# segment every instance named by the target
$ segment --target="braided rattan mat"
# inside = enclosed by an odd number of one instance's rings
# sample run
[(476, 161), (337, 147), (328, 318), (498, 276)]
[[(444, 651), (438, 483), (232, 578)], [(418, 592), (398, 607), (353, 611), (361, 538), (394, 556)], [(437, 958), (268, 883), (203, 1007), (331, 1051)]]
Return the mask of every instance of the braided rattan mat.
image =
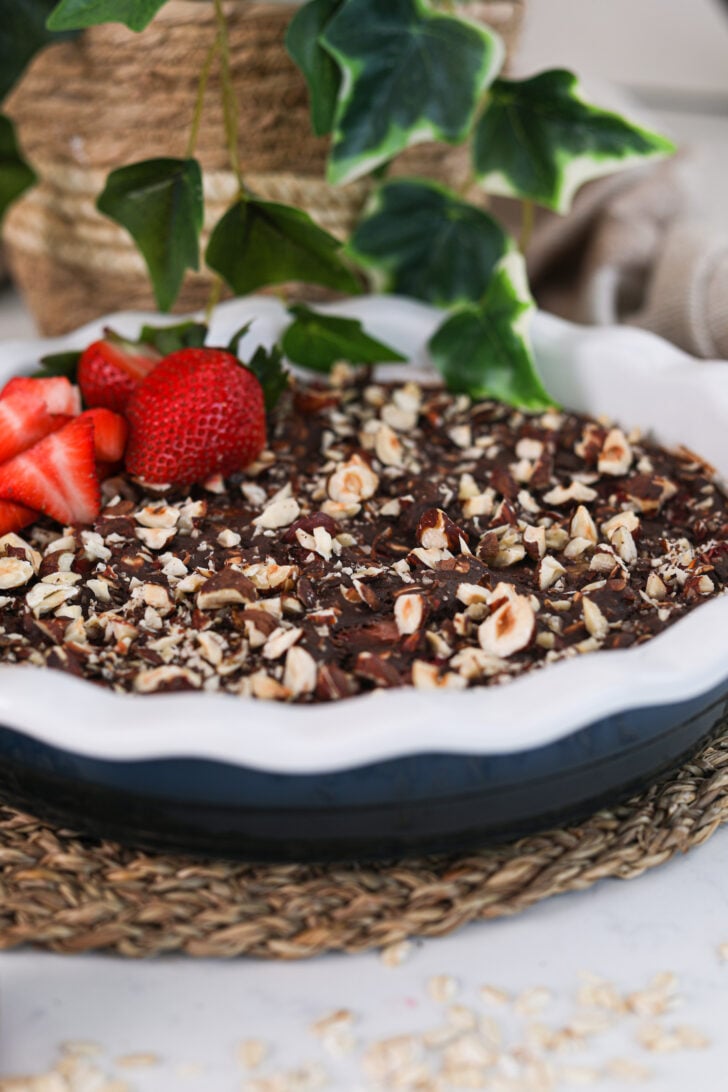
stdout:
[(607, 877), (632, 878), (707, 840), (728, 817), (728, 728), (675, 773), (614, 810), (603, 810), (581, 824), (526, 838), (513, 844), (459, 857), (441, 857), (376, 866), (267, 866), (204, 862), (125, 849), (109, 842), (95, 842), (66, 831), (57, 831), (28, 816), (0, 807), (0, 949), (31, 943), (66, 953), (104, 949), (135, 957), (175, 951), (194, 956), (254, 955), (276, 958), (300, 958), (332, 950), (356, 951), (389, 945), (407, 937), (444, 935), (471, 921), (514, 914), (551, 895), (584, 889)]

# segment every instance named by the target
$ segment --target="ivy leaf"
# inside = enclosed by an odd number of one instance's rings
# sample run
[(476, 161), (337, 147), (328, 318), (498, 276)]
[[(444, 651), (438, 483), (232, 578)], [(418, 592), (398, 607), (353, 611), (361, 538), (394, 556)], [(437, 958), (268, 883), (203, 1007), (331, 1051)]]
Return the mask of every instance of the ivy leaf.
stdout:
[(373, 272), (379, 288), (443, 306), (479, 300), (485, 292), (497, 263), (514, 247), (514, 243), (494, 218), (446, 189), (433, 183), (405, 180), (385, 183), (379, 190), (372, 209), (356, 229), (348, 250), (356, 261)]
[(279, 347), (275, 345), (269, 350), (260, 345), (245, 366), (255, 374), (262, 386), (264, 395), (266, 412), (270, 413), (289, 384), (289, 373), (283, 366), (283, 356)]
[(330, 182), (343, 183), (365, 175), (412, 144), (428, 140), (459, 143), (465, 140), (472, 126), (482, 93), (500, 69), (504, 52), (500, 37), (472, 22), (433, 12), (424, 0), (347, 0), (325, 29), (320, 41), (342, 68), (343, 83), (335, 118), (334, 137), (328, 172)]
[(332, 130), (341, 82), (341, 72), (336, 62), (320, 43), (319, 39), (332, 17), (341, 6), (342, 0), (309, 0), (295, 15), (290, 23), (286, 37), (286, 46), (289, 54), (301, 70), (308, 84), (311, 107), (312, 128), (317, 136), (327, 135)]
[(187, 268), (199, 268), (199, 238), (203, 216), (202, 176), (199, 164), (193, 159), (160, 158), (141, 162), (120, 168), (109, 175), (106, 186), (97, 203), (98, 209), (129, 231), (146, 261), (158, 305), (162, 311), (169, 310), (177, 297)]
[(603, 110), (584, 101), (578, 79), (570, 71), (554, 69), (522, 81), (498, 80), (491, 86), (487, 106), (476, 128), (473, 150), (476, 173), (484, 188), (491, 193), (528, 199), (561, 213), (568, 212), (575, 193), (583, 183), (645, 160), (673, 154), (675, 146), (662, 136), (633, 124), (618, 114)]
[(209, 329), (206, 324), (193, 321), (187, 321), (182, 323), (165, 327), (143, 326), (137, 342), (141, 345), (152, 347), (162, 356), (167, 356), (174, 352), (187, 348), (197, 348), (204, 347)]
[(363, 364), (370, 365), (387, 362), (405, 362), (407, 358), (394, 349), (366, 334), (360, 321), (354, 319), (317, 313), (302, 305), (295, 305), (288, 310), (294, 317), (294, 321), (284, 333), (281, 344), (286, 357), (294, 363), (318, 372), (328, 373), (338, 361), (344, 361), (351, 364)]
[(36, 181), (35, 173), (23, 159), (18, 145), (13, 124), (6, 116), (0, 114), (0, 222), (8, 207)]
[(57, 5), (48, 19), (47, 26), (49, 30), (56, 31), (83, 29), (100, 24), (116, 22), (122, 23), (135, 32), (144, 30), (167, 0), (62, 0)]
[(57, 0), (0, 0), (0, 26), (2, 30), (0, 37), (0, 101), (6, 96), (36, 53), (48, 44), (73, 36), (68, 34), (53, 34), (46, 27), (46, 20)]
[(295, 281), (320, 284), (348, 293), (361, 292), (360, 284), (340, 255), (341, 242), (316, 225), (308, 214), (299, 209), (272, 202), (242, 198), (229, 209), (214, 228), (207, 248), (206, 259), (208, 266), (221, 275), (237, 295), (245, 295), (265, 286)]
[(481, 303), (467, 305), (452, 314), (436, 332), (428, 343), (432, 360), (450, 390), (468, 394), (475, 399), (492, 398), (528, 410), (537, 411), (552, 407), (554, 403), (545, 390), (535, 367), (528, 331), (533, 302), (528, 291), (524, 264), (521, 255), (511, 254), (500, 264)]
[(41, 357), (40, 361), (41, 367), (31, 374), (33, 378), (45, 378), (63, 376), (75, 383), (81, 355), (81, 351), (66, 351)]

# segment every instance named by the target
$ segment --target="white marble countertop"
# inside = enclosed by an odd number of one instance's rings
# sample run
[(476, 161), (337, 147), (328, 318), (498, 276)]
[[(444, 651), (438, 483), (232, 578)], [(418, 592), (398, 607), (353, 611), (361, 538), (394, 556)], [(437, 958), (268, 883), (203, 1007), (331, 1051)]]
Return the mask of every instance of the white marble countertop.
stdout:
[[(494, 1088), (569, 1089), (619, 1057), (641, 1063), (652, 1073), (644, 1087), (664, 1092), (723, 1092), (728, 1058), (725, 1021), (728, 1010), (728, 962), (722, 961), (718, 948), (728, 940), (728, 828), (702, 848), (630, 882), (605, 881), (587, 892), (551, 899), (514, 918), (472, 926), (451, 937), (417, 944), (401, 965), (388, 968), (378, 955), (328, 957), (297, 964), (244, 961), (221, 963), (173, 958), (140, 963), (100, 957), (56, 957), (25, 952), (0, 956), (0, 1074), (44, 1071), (55, 1061), (57, 1044), (71, 1040), (95, 1041), (105, 1049), (94, 1062), (124, 1077), (134, 1089), (162, 1092), (195, 1087), (211, 1092), (241, 1089), (250, 1078), (236, 1057), (241, 1041), (260, 1038), (271, 1052), (257, 1075), (270, 1075), (312, 1063), (324, 1067), (332, 1089), (348, 1091), (395, 1087), (367, 1082), (362, 1065), (363, 1051), (375, 1040), (443, 1026), (445, 1007), (427, 996), (431, 976), (451, 974), (460, 988), (453, 1001), (495, 1017), (505, 1030), (507, 1046), (520, 1043), (528, 1020), (561, 1027), (570, 1023), (584, 971), (609, 978), (622, 994), (643, 989), (658, 973), (671, 972), (678, 978), (674, 1010), (657, 1018), (630, 1015), (618, 1018), (613, 1029), (594, 1035), (584, 1048), (550, 1056), (561, 1076), (554, 1085), (487, 1085)], [(354, 1050), (338, 1058), (309, 1028), (313, 1022), (342, 1007), (354, 1013)], [(637, 1038), (655, 1018), (663, 1029), (687, 1025), (709, 1041), (707, 1045), (665, 1053), (647, 1051)], [(550, 990), (543, 1011), (525, 1018), (515, 1016), (512, 1008), (485, 1004), (477, 990), (487, 983), (517, 995), (537, 985)], [(156, 1065), (142, 1069), (115, 1068), (112, 1061), (139, 1052), (154, 1055)], [(629, 1086), (625, 1080), (602, 1079), (594, 1086), (609, 1092)]]
[[(612, 980), (621, 994), (644, 989), (655, 975), (671, 971), (677, 978), (675, 1010), (656, 1018), (663, 1030), (687, 1024), (708, 1042), (667, 1053), (647, 1051), (638, 1040), (652, 1018), (627, 1015), (573, 1052), (550, 1055), (558, 1075), (553, 1085), (508, 1085), (513, 1055), (489, 1089), (566, 1087), (593, 1082), (606, 1092), (629, 1087), (626, 1078), (605, 1078), (608, 1059), (623, 1058), (648, 1066), (652, 1077), (645, 1086), (664, 1092), (721, 1092), (728, 1087), (728, 1037), (728, 966), (718, 950), (728, 942), (728, 828), (703, 847), (630, 883), (607, 881), (586, 892), (550, 900), (513, 919), (472, 926), (450, 938), (417, 943), (400, 966), (388, 968), (377, 955), (331, 957), (291, 965), (246, 961), (218, 963), (173, 958), (140, 963), (102, 957), (57, 957), (29, 951), (0, 954), (0, 1090), (5, 1076), (44, 1073), (57, 1060), (60, 1043), (79, 1040), (97, 1043), (104, 1051), (92, 1062), (142, 1092), (166, 1092), (187, 1087), (219, 1092), (243, 1088), (255, 1075), (270, 1075), (313, 1062), (325, 1068), (331, 1088), (345, 1092), (394, 1087), (393, 1083), (374, 1084), (365, 1074), (361, 1058), (368, 1044), (385, 1037), (423, 1032), (444, 1023), (443, 1007), (428, 996), (427, 983), (433, 975), (450, 974), (460, 985), (454, 1001), (495, 1017), (504, 1027), (506, 1050), (522, 1042), (528, 1021), (563, 1027), (571, 1021), (583, 972), (592, 972)], [(724, 63), (728, 26), (717, 2), (701, 0), (688, 7), (680, 0), (612, 0), (609, 25), (634, 25), (625, 38), (604, 31), (604, 4), (583, 0), (578, 23), (567, 22), (574, 0), (555, 0), (551, 6), (532, 4), (524, 51), (527, 68), (556, 62), (649, 89), (653, 108), (663, 94), (662, 116), (674, 135), (697, 146), (702, 158), (705, 216), (725, 231), (728, 225), (724, 192), (728, 158), (728, 68)], [(516, 996), (534, 985), (548, 988), (543, 1012), (526, 1017), (484, 1003), (477, 990), (488, 983)], [(338, 1008), (354, 1013), (353, 1048), (339, 1057), (311, 1033), (310, 1024)], [(31, 336), (33, 325), (13, 293), (0, 294), (0, 338)], [(247, 1073), (237, 1058), (238, 1045), (245, 1039), (262, 1039), (270, 1055), (257, 1074)], [(113, 1061), (138, 1052), (155, 1055), (149, 1068), (118, 1068)], [(660, 32), (659, 46), (645, 53), (644, 28), (650, 17)], [(276, 1092), (290, 1085), (272, 1083), (259, 1088)], [(101, 1092), (92, 1076), (83, 1092)], [(48, 1083), (46, 1092), (62, 1092), (62, 1086)], [(307, 1088), (319, 1087), (313, 1073)], [(691, 20), (681, 31), (678, 19)]]

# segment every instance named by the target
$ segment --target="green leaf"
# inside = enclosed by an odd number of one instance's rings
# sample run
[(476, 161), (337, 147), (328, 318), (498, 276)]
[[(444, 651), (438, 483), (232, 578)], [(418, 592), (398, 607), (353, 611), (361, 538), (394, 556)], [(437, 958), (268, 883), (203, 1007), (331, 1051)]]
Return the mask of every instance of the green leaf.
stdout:
[(302, 305), (296, 305), (288, 309), (295, 319), (284, 333), (281, 344), (286, 357), (292, 362), (315, 371), (328, 373), (338, 361), (343, 361), (352, 364), (364, 364), (369, 365), (387, 362), (405, 362), (407, 358), (389, 346), (367, 335), (360, 322), (354, 319), (320, 314)]
[(153, 347), (162, 357), (186, 348), (197, 348), (204, 347), (208, 333), (208, 328), (206, 324), (193, 321), (188, 321), (175, 325), (158, 327), (147, 325), (143, 326), (138, 339), (140, 345)]
[(6, 96), (36, 53), (48, 44), (73, 36), (68, 34), (53, 34), (46, 27), (46, 20), (57, 0), (0, 0), (0, 101)]
[(117, 22), (123, 24), (133, 31), (141, 31), (149, 24), (167, 0), (61, 0), (46, 22), (49, 30), (56, 31), (81, 29), (100, 24)]
[(255, 374), (262, 386), (264, 395), (266, 412), (270, 413), (277, 403), (289, 383), (289, 373), (283, 366), (283, 357), (279, 346), (273, 346), (269, 351), (260, 345), (245, 366)]
[(78, 367), (82, 353), (78, 351), (68, 351), (41, 357), (41, 367), (32, 374), (32, 378), (43, 378), (63, 376), (75, 383)]
[(244, 295), (266, 286), (289, 282), (317, 283), (351, 294), (361, 291), (358, 280), (342, 259), (340, 242), (315, 224), (308, 214), (299, 209), (280, 204), (252, 199), (241, 199), (228, 210), (213, 230), (206, 253), (207, 265), (222, 276), (236, 294)]
[(253, 325), (254, 320), (250, 319), (241, 328), (234, 333), (227, 346), (227, 350), (237, 356), (239, 356), (239, 343), (248, 333)]
[(442, 306), (480, 300), (489, 283), (495, 266), (515, 245), (493, 217), (444, 188), (433, 183), (405, 180), (384, 183), (377, 193), (372, 209), (356, 229), (349, 246), (352, 257), (373, 272), (378, 286), (382, 290), (420, 299)]
[(332, 129), (342, 77), (337, 63), (320, 43), (319, 38), (336, 12), (341, 6), (343, 0), (310, 0), (295, 15), (290, 23), (286, 37), (286, 47), (291, 57), (301, 70), (308, 84), (311, 107), (312, 128), (317, 136), (327, 135)]
[(142, 254), (148, 267), (158, 305), (162, 311), (169, 310), (177, 297), (187, 268), (199, 268), (199, 238), (203, 216), (202, 176), (199, 164), (193, 159), (164, 158), (145, 161), (120, 168), (109, 175), (106, 186), (97, 203), (99, 210), (128, 230)]
[(484, 188), (491, 193), (527, 199), (562, 213), (567, 212), (577, 190), (585, 182), (646, 160), (673, 154), (676, 147), (667, 139), (631, 123), (620, 115), (600, 109), (584, 101), (577, 78), (567, 70), (550, 70), (523, 81), (497, 80), (490, 89), (487, 106), (476, 128), (473, 150), (476, 173)]
[(6, 116), (0, 114), (0, 222), (8, 207), (37, 180), (35, 174), (22, 157), (18, 145), (13, 124)]
[(450, 390), (468, 394), (475, 399), (492, 398), (531, 411), (543, 410), (555, 404), (544, 388), (535, 366), (528, 331), (533, 302), (528, 291), (524, 264), (521, 255), (511, 254), (499, 265), (482, 302), (466, 306), (452, 314), (436, 332), (429, 343), (430, 356)]
[(469, 134), (482, 93), (500, 69), (504, 51), (499, 37), (478, 24), (434, 12), (424, 0), (347, 0), (324, 31), (320, 41), (340, 65), (344, 78), (335, 118), (334, 139), (328, 172), (330, 181), (338, 184), (360, 177), (413, 144), (428, 139), (460, 144)]

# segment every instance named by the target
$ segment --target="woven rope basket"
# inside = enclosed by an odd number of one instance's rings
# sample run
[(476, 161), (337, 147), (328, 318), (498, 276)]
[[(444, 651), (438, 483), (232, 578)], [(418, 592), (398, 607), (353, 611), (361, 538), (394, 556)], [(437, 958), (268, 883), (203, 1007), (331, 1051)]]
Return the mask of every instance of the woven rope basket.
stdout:
[[(38, 56), (5, 106), (17, 124), (20, 142), (42, 181), (13, 207), (6, 221), (5, 239), (12, 272), (44, 334), (63, 333), (102, 314), (122, 309), (155, 309), (144, 265), (127, 234), (95, 211), (95, 201), (110, 170), (144, 158), (184, 155), (201, 67), (215, 34), (213, 6), (196, 0), (170, 0), (145, 32), (137, 36), (118, 24), (92, 28), (76, 41), (53, 46)], [(284, 50), (284, 35), (296, 5), (284, 3), (227, 0), (233, 72), (239, 107), (241, 156), (247, 185), (261, 197), (305, 208), (319, 224), (341, 238), (347, 236), (361, 212), (372, 184), (366, 180), (335, 189), (324, 181), (327, 141), (311, 135), (306, 84)], [(218, 78), (213, 72), (206, 97), (197, 153), (205, 171), (206, 235), (235, 195), (235, 182), (227, 166)], [(405, 153), (397, 169), (457, 184), (466, 177), (467, 164), (462, 150), (424, 144)], [(464, 14), (497, 28), (511, 53), (520, 29), (524, 0), (471, 0), (461, 5)], [(176, 309), (184, 311), (204, 306), (209, 294), (211, 277), (204, 271), (187, 277)]]

